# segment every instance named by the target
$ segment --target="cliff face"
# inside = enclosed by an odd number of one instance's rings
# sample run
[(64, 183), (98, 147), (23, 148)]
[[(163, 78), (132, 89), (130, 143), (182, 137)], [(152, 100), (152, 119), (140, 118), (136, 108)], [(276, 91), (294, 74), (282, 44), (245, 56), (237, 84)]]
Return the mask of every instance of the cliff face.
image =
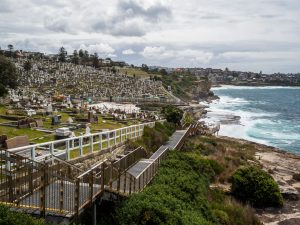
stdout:
[(187, 90), (187, 94), (192, 100), (201, 101), (209, 101), (213, 99), (217, 98), (211, 90), (211, 82), (206, 80), (198, 80), (200, 81), (195, 81), (190, 89)]
[(160, 78), (163, 84), (163, 86), (167, 89), (171, 88), (172, 94), (181, 99), (185, 101), (191, 101), (193, 100), (197, 102), (202, 101), (209, 101), (215, 98), (216, 98), (211, 90), (211, 82), (207, 80), (199, 80), (196, 76), (189, 74), (171, 74), (169, 75), (163, 76)]

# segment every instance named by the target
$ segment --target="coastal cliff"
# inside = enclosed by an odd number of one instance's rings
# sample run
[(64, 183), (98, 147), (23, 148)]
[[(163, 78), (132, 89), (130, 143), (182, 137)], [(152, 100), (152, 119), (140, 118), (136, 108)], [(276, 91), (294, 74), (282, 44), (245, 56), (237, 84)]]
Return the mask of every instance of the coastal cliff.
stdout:
[(300, 224), (300, 181), (299, 177), (300, 167), (300, 156), (289, 153), (276, 148), (241, 139), (232, 138), (221, 136), (216, 137), (212, 136), (198, 136), (189, 140), (188, 147), (192, 146), (197, 148), (204, 155), (210, 159), (216, 160), (222, 166), (225, 168), (223, 172), (219, 174), (215, 181), (211, 186), (212, 189), (218, 189), (230, 194), (231, 192), (231, 177), (235, 170), (241, 166), (250, 165), (255, 165), (271, 175), (277, 183), (284, 200), (283, 208), (255, 208), (255, 213), (262, 223), (268, 225), (296, 225)]
[(217, 98), (211, 90), (212, 84), (210, 83), (212, 82), (207, 79), (200, 79), (195, 76), (188, 73), (186, 74), (177, 73), (173, 73), (173, 74), (164, 75), (158, 79), (162, 81), (163, 86), (171, 93), (182, 100), (188, 102), (192, 102), (197, 103), (200, 101), (210, 101)]

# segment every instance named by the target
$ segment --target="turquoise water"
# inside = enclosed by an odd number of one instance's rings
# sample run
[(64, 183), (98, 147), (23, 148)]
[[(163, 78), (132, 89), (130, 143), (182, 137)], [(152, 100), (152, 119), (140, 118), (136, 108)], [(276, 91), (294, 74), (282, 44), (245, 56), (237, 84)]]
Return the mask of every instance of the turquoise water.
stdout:
[(296, 87), (243, 87), (226, 86), (218, 88), (213, 88), (214, 93), (220, 97), (220, 100), (213, 102), (210, 106), (207, 120), (212, 121), (219, 122), (221, 125), (220, 135), (242, 138), (276, 147), (300, 155), (300, 88)]

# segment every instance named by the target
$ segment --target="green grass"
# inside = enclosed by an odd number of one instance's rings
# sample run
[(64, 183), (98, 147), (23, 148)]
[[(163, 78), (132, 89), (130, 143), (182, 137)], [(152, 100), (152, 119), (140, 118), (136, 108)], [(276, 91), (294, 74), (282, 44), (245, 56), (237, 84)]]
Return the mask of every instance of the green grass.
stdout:
[(12, 138), (16, 136), (28, 136), (29, 140), (30, 139), (38, 138), (43, 137), (47, 135), (43, 132), (38, 131), (30, 129), (31, 128), (24, 128), (20, 129), (12, 127), (2, 126), (0, 128), (0, 135), (6, 135), (9, 137), (7, 138)]
[(127, 71), (127, 75), (131, 76), (135, 76), (134, 75), (138, 78), (149, 78), (151, 76), (155, 76), (159, 77), (162, 75), (154, 74), (150, 74), (137, 68), (117, 68), (121, 71), (120, 72), (126, 73)]
[(0, 224), (3, 225), (7, 225), (11, 224), (16, 225), (42, 225), (46, 224), (44, 220), (42, 219), (38, 219), (34, 218), (29, 215), (24, 214), (19, 212), (12, 211), (6, 206), (1, 204), (0, 207)]

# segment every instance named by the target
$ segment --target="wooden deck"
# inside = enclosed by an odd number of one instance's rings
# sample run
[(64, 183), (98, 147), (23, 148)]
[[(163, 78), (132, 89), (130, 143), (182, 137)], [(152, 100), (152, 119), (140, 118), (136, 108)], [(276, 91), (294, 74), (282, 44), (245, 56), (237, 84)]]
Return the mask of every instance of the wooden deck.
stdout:
[(4, 166), (0, 167), (1, 171), (0, 184), (9, 184), (1, 186), (0, 202), (5, 204), (16, 210), (43, 216), (48, 215), (69, 218), (77, 216), (83, 211), (86, 206), (90, 205), (106, 191), (114, 192), (119, 195), (130, 195), (141, 191), (148, 185), (158, 172), (161, 163), (164, 159), (168, 151), (181, 147), (185, 137), (190, 133), (191, 129), (187, 130), (180, 130), (175, 132), (170, 138), (167, 144), (162, 146), (148, 159), (145, 158), (146, 154), (143, 148), (138, 148), (114, 159), (107, 160), (94, 166), (87, 171), (83, 171), (69, 163), (55, 158), (48, 160), (49, 164), (43, 164), (13, 153), (8, 153), (5, 151), (0, 152), (1, 161)]

